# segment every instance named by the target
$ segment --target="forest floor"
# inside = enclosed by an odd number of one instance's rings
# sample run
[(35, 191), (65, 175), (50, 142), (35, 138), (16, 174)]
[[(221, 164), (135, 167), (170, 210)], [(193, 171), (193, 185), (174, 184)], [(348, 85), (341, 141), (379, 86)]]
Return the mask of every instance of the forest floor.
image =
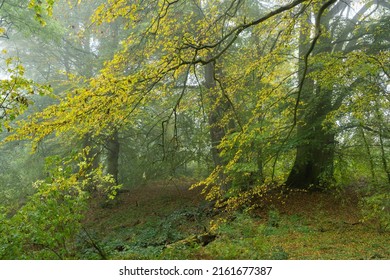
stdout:
[(375, 223), (362, 223), (356, 195), (338, 196), (327, 193), (309, 193), (299, 192), (291, 194), (280, 203), (275, 203), (249, 213), (238, 213), (223, 223), (214, 231), (210, 233), (210, 224), (224, 215), (212, 212), (198, 190), (187, 190), (191, 182), (170, 182), (149, 184), (121, 192), (114, 202), (107, 204), (97, 199), (90, 207), (84, 222), (84, 226), (87, 238), (81, 241), (79, 246), (84, 258), (135, 259), (299, 259), (303, 260), (318, 259), (330, 260), (335, 259), (357, 260), (362, 259), (390, 259), (390, 232), (381, 231)]

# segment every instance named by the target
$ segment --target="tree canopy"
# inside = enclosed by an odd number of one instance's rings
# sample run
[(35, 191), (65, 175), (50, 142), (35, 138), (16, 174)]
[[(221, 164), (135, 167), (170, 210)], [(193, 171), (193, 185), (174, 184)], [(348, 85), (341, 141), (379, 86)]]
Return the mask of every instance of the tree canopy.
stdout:
[[(4, 135), (4, 143), (28, 140), (34, 152), (47, 143), (61, 143), (61, 148), (73, 152), (73, 160), (62, 160), (72, 167), (65, 172), (51, 171), (50, 180), (39, 184), (62, 190), (79, 183), (76, 193), (90, 191), (97, 185), (108, 188), (111, 195), (120, 184), (124, 187), (149, 179), (188, 176), (198, 180), (192, 187), (201, 187), (207, 198), (218, 206), (233, 210), (243, 206), (254, 207), (252, 200), (280, 188), (306, 191), (339, 188), (366, 179), (379, 195), (381, 203), (389, 203), (388, 186), (390, 182), (389, 75), (390, 71), (389, 2), (382, 0), (349, 1), (327, 0), (265, 1), (247, 0), (200, 1), (196, 0), (91, 1), (85, 0), (68, 4), (64, 1), (31, 1), (27, 4), (4, 0), (0, 8), (2, 37), (8, 37), (3, 54), (8, 74), (1, 82), (2, 96), (0, 101), (2, 124), (9, 132)], [(32, 110), (17, 118), (28, 105)], [(50, 147), (50, 154), (59, 154), (55, 147)], [(36, 92), (53, 99), (37, 98)], [(8, 52), (16, 58), (6, 57)]]

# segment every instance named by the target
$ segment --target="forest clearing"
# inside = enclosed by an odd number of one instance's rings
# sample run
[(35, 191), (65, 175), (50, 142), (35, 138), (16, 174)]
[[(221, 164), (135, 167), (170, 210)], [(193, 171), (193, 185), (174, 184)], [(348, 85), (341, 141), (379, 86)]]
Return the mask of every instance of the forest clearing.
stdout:
[(384, 0), (80, 0), (0, 0), (0, 260), (95, 260), (99, 259), (150, 260), (189, 259), (200, 260), (237, 259), (298, 260), (390, 260), (390, 3)]

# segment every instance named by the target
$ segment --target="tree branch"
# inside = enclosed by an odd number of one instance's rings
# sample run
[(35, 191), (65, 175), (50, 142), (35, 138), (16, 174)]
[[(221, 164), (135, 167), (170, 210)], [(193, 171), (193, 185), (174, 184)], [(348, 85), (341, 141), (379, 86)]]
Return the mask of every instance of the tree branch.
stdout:
[(269, 19), (279, 14), (289, 10), (308, 0), (296, 0), (296, 1), (281, 7), (270, 12), (264, 16), (256, 20), (246, 23), (239, 25), (234, 28), (224, 36), (217, 42), (213, 44), (199, 45), (189, 44), (185, 44), (183, 48), (191, 48), (197, 51), (207, 49), (214, 49), (220, 46), (225, 42), (227, 42), (225, 46), (215, 55), (205, 60), (200, 58), (194, 61), (185, 63), (189, 63), (200, 64), (205, 65), (209, 63), (214, 62), (226, 52), (237, 39), (242, 32), (250, 27), (257, 25), (264, 22)]

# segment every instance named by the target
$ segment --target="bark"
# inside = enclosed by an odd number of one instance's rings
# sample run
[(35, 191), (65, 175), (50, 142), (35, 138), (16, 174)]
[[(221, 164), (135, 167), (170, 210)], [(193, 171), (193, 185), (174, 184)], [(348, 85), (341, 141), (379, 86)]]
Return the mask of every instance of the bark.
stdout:
[[(118, 134), (118, 130), (115, 128), (112, 133), (108, 138), (106, 143), (107, 155), (106, 163), (107, 173), (111, 174), (115, 180), (115, 184), (119, 183), (118, 179), (119, 175), (119, 162), (120, 144)], [(112, 23), (110, 26), (110, 36), (112, 40), (106, 47), (111, 47), (113, 51), (118, 47), (119, 43), (119, 27), (120, 27), (118, 23)]]
[(208, 90), (208, 94), (212, 108), (210, 108), (208, 115), (208, 120), (210, 128), (210, 132), (211, 146), (212, 146), (211, 151), (212, 156), (215, 167), (223, 165), (223, 161), (220, 155), (220, 150), (218, 147), (225, 135), (225, 130), (220, 122), (223, 116), (225, 109), (223, 102), (219, 97), (216, 90), (215, 71), (215, 62), (211, 62), (205, 66), (205, 86)]
[[(301, 94), (301, 100), (297, 112), (297, 140), (299, 144), (296, 149), (296, 155), (294, 163), (286, 182), (286, 186), (299, 189), (320, 188), (333, 181), (333, 162), (335, 150), (335, 134), (322, 125), (328, 113), (335, 109), (332, 106), (332, 91), (323, 89), (319, 86), (317, 86), (315, 81), (306, 75)], [(303, 58), (306, 54), (310, 44), (306, 34), (309, 33), (301, 28), (299, 42), (300, 40), (299, 53), (300, 60), (299, 69), (299, 80), (302, 80), (302, 74), (308, 66), (303, 64)], [(321, 46), (317, 46), (316, 53), (321, 52), (331, 52), (331, 42), (329, 38), (323, 40)], [(308, 75), (311, 69), (306, 69)], [(326, 22), (325, 27), (329, 28)]]
[(107, 143), (107, 173), (111, 174), (115, 180), (115, 184), (118, 184), (118, 178), (119, 168), (118, 170), (119, 162), (119, 158), (120, 146), (118, 134), (118, 131), (115, 129), (111, 136), (108, 138)]
[(311, 108), (310, 113), (300, 120), (305, 124), (299, 125), (297, 135), (298, 139), (301, 144), (297, 147), (297, 151), (295, 161), (292, 169), (286, 182), (286, 185), (293, 188), (307, 189), (311, 187), (317, 188), (321, 188), (333, 181), (333, 163), (335, 151), (335, 134), (322, 126), (322, 123), (328, 113), (330, 112), (329, 105), (330, 100), (325, 96), (323, 102), (326, 104), (319, 104)]

